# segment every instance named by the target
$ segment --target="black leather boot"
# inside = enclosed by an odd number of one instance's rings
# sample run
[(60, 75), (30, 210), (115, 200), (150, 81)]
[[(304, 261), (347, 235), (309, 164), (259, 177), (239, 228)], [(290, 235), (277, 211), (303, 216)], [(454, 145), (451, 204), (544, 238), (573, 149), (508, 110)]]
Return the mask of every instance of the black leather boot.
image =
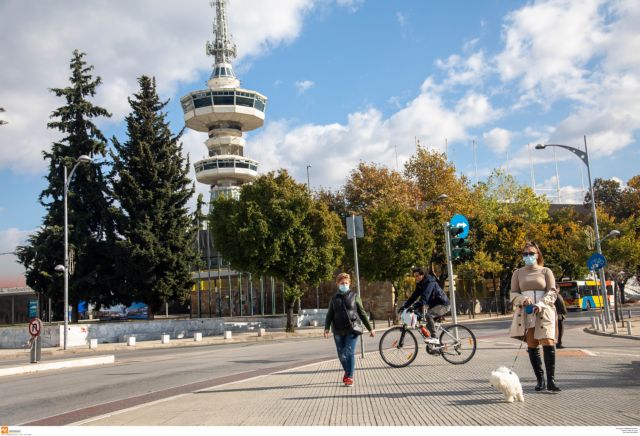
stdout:
[(543, 346), (544, 361), (547, 374), (547, 390), (553, 392), (560, 392), (561, 390), (555, 383), (554, 377), (555, 373), (555, 346), (551, 345), (552, 346)]
[(545, 389), (544, 372), (542, 366), (542, 362), (540, 354), (539, 348), (528, 348), (527, 350), (537, 381), (535, 388), (536, 391), (540, 391)]

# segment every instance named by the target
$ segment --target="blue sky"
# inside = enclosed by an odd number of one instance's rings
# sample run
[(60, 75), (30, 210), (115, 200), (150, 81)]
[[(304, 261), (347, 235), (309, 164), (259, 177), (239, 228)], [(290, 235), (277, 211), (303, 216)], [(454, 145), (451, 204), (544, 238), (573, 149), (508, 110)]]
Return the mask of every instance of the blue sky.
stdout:
[[(359, 160), (401, 168), (419, 140), (422, 145), (447, 152), (450, 160), (472, 181), (485, 179), (495, 167), (503, 167), (523, 183), (532, 185), (532, 167), (538, 192), (558, 195), (553, 151), (528, 151), (527, 144), (551, 142), (581, 147), (587, 135), (593, 177), (614, 178), (623, 183), (638, 173), (640, 112), (640, 3), (632, 0), (442, 2), (418, 0), (230, 0), (229, 27), (240, 54), (234, 63), (243, 86), (268, 96), (265, 127), (248, 134), (245, 155), (260, 161), (260, 172), (285, 168), (300, 182), (306, 182), (306, 167), (309, 163), (311, 187), (339, 188)], [(46, 168), (41, 154), (59, 135), (45, 128), (50, 112), (63, 103), (46, 90), (67, 85), (68, 65), (73, 49), (82, 49), (104, 83), (94, 101), (114, 113), (114, 118), (99, 123), (105, 134), (123, 139), (123, 119), (129, 110), (126, 97), (136, 90), (136, 78), (143, 74), (156, 76), (161, 96), (172, 100), (167, 110), (175, 132), (184, 126), (179, 96), (204, 87), (213, 60), (204, 53), (205, 42), (212, 39), (211, 24), (214, 14), (207, 1), (122, 0), (42, 2), (36, 10), (20, 0), (6, 0), (0, 3), (0, 106), (7, 110), (0, 117), (10, 123), (0, 127), (0, 252), (10, 251), (40, 224), (44, 212), (37, 202)], [(570, 153), (556, 149), (561, 202), (578, 202), (587, 181), (583, 163)], [(193, 162), (205, 156), (205, 133), (186, 132), (183, 147)], [(18, 283), (21, 269), (11, 256), (0, 256), (0, 287)], [(197, 191), (207, 193), (207, 187), (199, 184)]]

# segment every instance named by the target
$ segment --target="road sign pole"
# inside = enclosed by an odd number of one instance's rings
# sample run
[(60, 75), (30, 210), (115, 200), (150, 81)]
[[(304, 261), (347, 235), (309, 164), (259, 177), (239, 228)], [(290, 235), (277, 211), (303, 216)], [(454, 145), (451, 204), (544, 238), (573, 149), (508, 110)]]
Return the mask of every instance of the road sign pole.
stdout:
[(450, 225), (447, 221), (444, 224), (445, 244), (447, 260), (447, 264), (449, 280), (449, 290), (451, 305), (452, 306), (451, 310), (453, 323), (456, 324), (457, 322), (457, 316), (455, 294), (455, 282), (453, 274), (453, 270), (451, 248), (451, 242), (449, 229)]
[[(354, 232), (353, 237), (354, 260), (357, 295), (358, 298), (361, 298), (360, 290), (359, 273), (358, 259), (357, 248), (357, 237), (355, 215), (352, 214), (351, 219), (352, 227)], [(364, 338), (361, 338), (360, 344), (361, 346), (361, 355), (364, 359)]]

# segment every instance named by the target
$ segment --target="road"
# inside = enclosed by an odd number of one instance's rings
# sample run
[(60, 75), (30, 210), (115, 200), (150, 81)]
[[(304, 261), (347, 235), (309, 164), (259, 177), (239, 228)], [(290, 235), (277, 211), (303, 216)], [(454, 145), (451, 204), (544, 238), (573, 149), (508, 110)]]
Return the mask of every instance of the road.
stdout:
[[(1, 380), (3, 395), (0, 399), (0, 422), (12, 425), (23, 425), (31, 423), (58, 425), (94, 415), (191, 391), (195, 389), (248, 378), (309, 363), (336, 358), (335, 347), (332, 339), (308, 338), (283, 341), (186, 348), (139, 350), (115, 353), (116, 361), (115, 365), (50, 371), (43, 373), (8, 377)], [(510, 320), (486, 320), (468, 324), (479, 339), (504, 336)], [(570, 315), (566, 323), (566, 329), (581, 328), (589, 322), (588, 314), (576, 313)], [(366, 351), (376, 350), (380, 332), (376, 338), (365, 337)], [(71, 417), (41, 421), (46, 418), (81, 410)], [(459, 322), (465, 323), (467, 316), (459, 317)]]

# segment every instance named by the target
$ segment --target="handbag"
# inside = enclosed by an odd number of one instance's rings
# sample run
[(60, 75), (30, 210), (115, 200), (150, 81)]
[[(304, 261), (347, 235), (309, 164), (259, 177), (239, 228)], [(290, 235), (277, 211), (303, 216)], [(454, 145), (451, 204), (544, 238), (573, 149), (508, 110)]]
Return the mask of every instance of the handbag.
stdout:
[(362, 335), (364, 330), (363, 327), (362, 323), (358, 320), (357, 319), (353, 321), (351, 321), (351, 329), (354, 335)]

